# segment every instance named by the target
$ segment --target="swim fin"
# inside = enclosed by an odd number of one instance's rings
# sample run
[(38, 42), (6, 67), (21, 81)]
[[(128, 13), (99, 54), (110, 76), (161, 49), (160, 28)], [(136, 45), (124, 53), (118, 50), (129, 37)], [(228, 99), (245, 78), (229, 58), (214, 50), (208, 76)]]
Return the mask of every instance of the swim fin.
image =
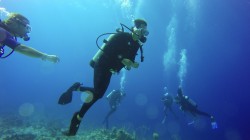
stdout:
[(72, 101), (72, 97), (73, 93), (72, 92), (76, 90), (80, 87), (81, 84), (78, 82), (75, 83), (65, 92), (61, 95), (58, 101), (58, 104), (64, 105), (70, 103)]

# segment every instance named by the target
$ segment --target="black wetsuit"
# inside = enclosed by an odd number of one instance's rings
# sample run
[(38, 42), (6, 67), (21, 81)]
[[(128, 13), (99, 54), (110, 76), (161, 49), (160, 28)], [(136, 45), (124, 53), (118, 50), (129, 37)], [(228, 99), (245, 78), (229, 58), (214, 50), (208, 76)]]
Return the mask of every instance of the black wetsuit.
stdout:
[(202, 115), (210, 118), (211, 116), (211, 115), (205, 112), (198, 110), (198, 108), (197, 104), (191, 102), (193, 102), (193, 101), (187, 97), (186, 98), (183, 94), (182, 96), (179, 97), (178, 95), (177, 97), (179, 101), (178, 102), (180, 105), (182, 110), (185, 111), (189, 111), (192, 115), (196, 117), (198, 115)]
[(94, 95), (92, 102), (88, 103), (84, 103), (79, 113), (82, 118), (87, 111), (98, 99), (102, 98), (106, 91), (110, 82), (110, 81), (112, 74), (109, 69), (112, 69), (118, 72), (125, 66), (121, 63), (121, 62), (123, 58), (125, 58), (129, 59), (134, 62), (137, 52), (140, 47), (140, 45), (138, 41), (134, 41), (131, 34), (126, 32), (121, 32), (116, 34), (105, 44), (107, 45), (104, 50), (104, 53), (95, 64), (94, 67), (94, 88), (86, 87), (80, 87), (80, 91), (84, 92), (85, 91), (90, 91), (95, 94)]

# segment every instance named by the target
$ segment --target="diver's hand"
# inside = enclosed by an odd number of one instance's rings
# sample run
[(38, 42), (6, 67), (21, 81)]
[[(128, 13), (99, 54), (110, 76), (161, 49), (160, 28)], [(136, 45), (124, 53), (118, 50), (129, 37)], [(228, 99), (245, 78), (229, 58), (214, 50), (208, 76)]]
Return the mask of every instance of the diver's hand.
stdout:
[(135, 62), (132, 62), (131, 60), (124, 58), (122, 61), (123, 65), (125, 65), (126, 69), (130, 70), (132, 68), (130, 67), (137, 68), (139, 67), (139, 63)]
[(138, 62), (134, 62), (132, 65), (133, 68), (138, 68), (139, 67), (139, 63)]
[(56, 63), (60, 61), (59, 57), (55, 55), (49, 55), (45, 54), (43, 58), (42, 56), (42, 60), (46, 61), (50, 61), (51, 62)]
[(131, 60), (124, 58), (122, 61), (123, 65), (130, 67), (131, 66), (133, 62)]

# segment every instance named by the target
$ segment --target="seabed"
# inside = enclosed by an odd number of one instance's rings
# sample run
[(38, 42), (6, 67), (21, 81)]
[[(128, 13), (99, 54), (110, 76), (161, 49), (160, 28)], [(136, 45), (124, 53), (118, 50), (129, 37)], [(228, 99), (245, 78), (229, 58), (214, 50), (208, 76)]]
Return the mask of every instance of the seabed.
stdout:
[(80, 130), (77, 134), (76, 136), (65, 136), (61, 133), (67, 128), (62, 128), (62, 122), (60, 121), (45, 121), (37, 119), (35, 122), (34, 119), (30, 120), (29, 119), (25, 120), (21, 117), (20, 117), (13, 115), (7, 115), (5, 116), (0, 116), (0, 140), (136, 140), (136, 137), (135, 132), (130, 133), (126, 130), (123, 128), (116, 128), (108, 129), (100, 128), (88, 130), (84, 129), (84, 131)]

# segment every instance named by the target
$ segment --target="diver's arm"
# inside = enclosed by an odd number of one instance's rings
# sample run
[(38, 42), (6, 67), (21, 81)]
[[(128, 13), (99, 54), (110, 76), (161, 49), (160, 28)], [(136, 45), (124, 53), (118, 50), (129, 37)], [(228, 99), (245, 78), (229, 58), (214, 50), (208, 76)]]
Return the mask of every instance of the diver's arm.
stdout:
[(37, 58), (41, 58), (41, 59), (46, 61), (47, 60), (55, 63), (58, 62), (59, 62), (59, 58), (55, 55), (49, 55), (45, 53), (39, 51), (33, 48), (20, 44), (19, 46), (15, 48), (15, 52), (16, 51), (27, 56)]

